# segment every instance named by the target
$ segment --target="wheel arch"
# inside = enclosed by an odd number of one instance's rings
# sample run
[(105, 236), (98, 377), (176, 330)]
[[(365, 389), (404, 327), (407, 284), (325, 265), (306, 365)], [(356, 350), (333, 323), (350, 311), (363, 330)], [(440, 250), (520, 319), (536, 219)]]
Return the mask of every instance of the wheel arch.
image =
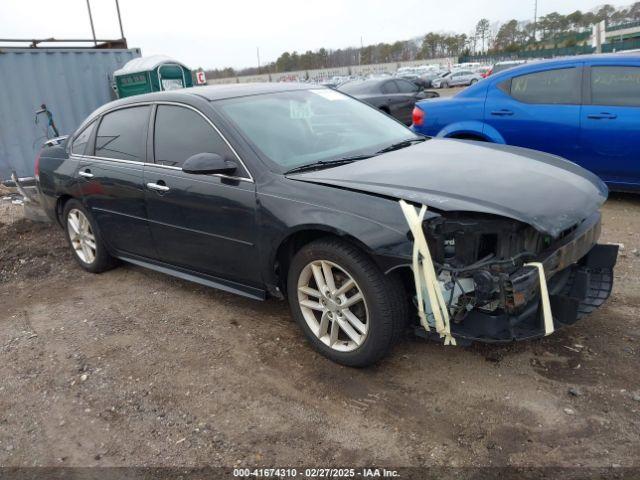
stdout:
[(360, 249), (375, 261), (375, 257), (370, 247), (354, 236), (340, 229), (326, 225), (320, 224), (308, 224), (298, 226), (294, 229), (288, 232), (286, 236), (281, 239), (269, 262), (271, 267), (269, 283), (279, 288), (281, 293), (286, 291), (286, 284), (287, 274), (291, 260), (295, 254), (297, 252), (306, 245), (318, 239), (330, 237), (336, 238), (352, 244)]
[(502, 144), (506, 143), (504, 139), (496, 129), (480, 121), (464, 121), (450, 124), (443, 128), (437, 135), (437, 137), (446, 138), (467, 138), (474, 137), (481, 140), (493, 143)]
[(58, 197), (56, 201), (55, 208), (56, 219), (61, 226), (64, 227), (64, 221), (62, 217), (66, 203), (70, 200), (76, 198), (71, 195), (67, 194), (63, 194)]

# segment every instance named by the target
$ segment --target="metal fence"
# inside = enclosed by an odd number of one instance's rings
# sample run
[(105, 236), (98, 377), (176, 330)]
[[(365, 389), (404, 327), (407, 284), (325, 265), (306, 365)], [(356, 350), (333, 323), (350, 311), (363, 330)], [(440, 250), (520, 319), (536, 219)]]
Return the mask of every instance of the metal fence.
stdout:
[(33, 165), (35, 157), (44, 141), (58, 134), (70, 134), (93, 110), (116, 97), (111, 87), (112, 73), (133, 58), (140, 56), (140, 49), (7, 48), (0, 48), (0, 178), (7, 179), (13, 169), (22, 177), (33, 177)]
[[(458, 62), (478, 62), (487, 64), (491, 64), (499, 61), (512, 60), (519, 60), (540, 59), (588, 54), (593, 54), (597, 50), (592, 46), (588, 45), (586, 46), (580, 46), (531, 50), (525, 50), (516, 52), (487, 55), (460, 57)], [(623, 52), (627, 50), (633, 50), (640, 49), (640, 38), (602, 44), (602, 53), (606, 53)]]

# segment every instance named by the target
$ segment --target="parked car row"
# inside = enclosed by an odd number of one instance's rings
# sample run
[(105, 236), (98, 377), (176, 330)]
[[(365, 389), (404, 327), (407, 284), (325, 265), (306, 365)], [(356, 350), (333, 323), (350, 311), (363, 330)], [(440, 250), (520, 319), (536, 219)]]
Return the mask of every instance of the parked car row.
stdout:
[[(63, 227), (73, 254), (82, 269), (101, 273), (123, 261), (256, 299), (287, 298), (292, 315), (313, 347), (330, 359), (349, 366), (367, 366), (385, 356), (404, 331), (410, 328), (454, 344), (476, 341), (504, 342), (541, 337), (572, 323), (604, 303), (611, 290), (617, 246), (598, 244), (601, 224), (599, 209), (607, 196), (607, 187), (593, 174), (556, 156), (507, 146), (426, 138), (415, 133), (430, 129), (432, 100), (419, 103), (424, 118), (410, 129), (380, 111), (341, 92), (315, 85), (282, 83), (219, 85), (136, 96), (112, 102), (94, 111), (68, 139), (40, 151), (35, 172), (42, 203), (48, 215)], [(540, 83), (514, 80), (499, 90), (528, 99), (540, 89)], [(457, 102), (483, 103), (492, 82), (474, 84)], [(367, 84), (366, 89), (410, 87), (398, 78)], [(609, 81), (617, 81), (609, 71), (590, 92), (596, 96)], [(256, 328), (268, 328), (268, 319), (255, 318)]]
[(418, 102), (414, 114), (413, 130), (422, 135), (473, 140), (524, 147), (551, 153), (567, 159), (597, 174), (614, 190), (640, 190), (640, 55), (634, 54), (583, 56), (530, 63), (502, 71), (452, 97)]

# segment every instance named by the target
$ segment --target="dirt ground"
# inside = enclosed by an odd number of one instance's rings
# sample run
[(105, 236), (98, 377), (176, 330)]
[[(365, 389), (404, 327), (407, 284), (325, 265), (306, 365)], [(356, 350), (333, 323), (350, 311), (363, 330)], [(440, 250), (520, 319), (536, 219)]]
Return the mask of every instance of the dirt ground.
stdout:
[(75, 263), (59, 228), (20, 220), (16, 207), (0, 207), (0, 466), (8, 466), (366, 466), (633, 466), (640, 467), (640, 196), (615, 195), (604, 206), (604, 241), (625, 244), (615, 275), (614, 294), (604, 308), (575, 325), (539, 341), (500, 346), (447, 347), (414, 338), (405, 338), (389, 358), (374, 368), (358, 370), (335, 365), (312, 351), (291, 319), (286, 304), (273, 300), (260, 303), (128, 265), (98, 276), (83, 272)]

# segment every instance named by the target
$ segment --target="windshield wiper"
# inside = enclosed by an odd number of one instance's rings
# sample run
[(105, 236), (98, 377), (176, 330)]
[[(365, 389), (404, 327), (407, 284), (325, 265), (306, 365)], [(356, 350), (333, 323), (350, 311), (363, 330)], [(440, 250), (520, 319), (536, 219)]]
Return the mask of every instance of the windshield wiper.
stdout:
[(319, 170), (320, 169), (333, 167), (351, 163), (355, 161), (362, 160), (370, 158), (375, 155), (368, 154), (366, 155), (359, 155), (341, 158), (333, 160), (322, 160), (309, 164), (299, 166), (291, 169), (285, 172), (285, 175), (307, 171)]
[(378, 154), (386, 153), (408, 147), (416, 143), (420, 143), (426, 141), (426, 138), (412, 138), (414, 139), (409, 139), (399, 142), (395, 143), (376, 152)]

